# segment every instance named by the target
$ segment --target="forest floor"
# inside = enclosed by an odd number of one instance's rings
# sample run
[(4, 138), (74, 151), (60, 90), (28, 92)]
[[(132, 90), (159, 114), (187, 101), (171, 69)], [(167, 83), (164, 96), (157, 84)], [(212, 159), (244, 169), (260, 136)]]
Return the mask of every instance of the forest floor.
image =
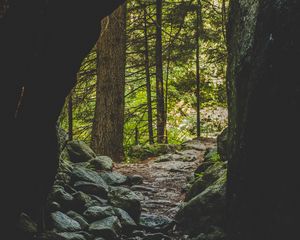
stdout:
[[(142, 215), (155, 214), (155, 215), (167, 217), (173, 220), (180, 204), (184, 201), (187, 185), (195, 170), (204, 160), (204, 154), (207, 149), (216, 146), (216, 141), (213, 139), (206, 139), (199, 141), (192, 141), (188, 143), (185, 150), (179, 151), (175, 153), (151, 158), (143, 161), (139, 161), (135, 163), (121, 164), (115, 164), (115, 170), (126, 175), (139, 175), (143, 177), (143, 183), (130, 188), (140, 195), (142, 206)], [(169, 239), (187, 239), (187, 236), (183, 236), (174, 229), (168, 232)]]

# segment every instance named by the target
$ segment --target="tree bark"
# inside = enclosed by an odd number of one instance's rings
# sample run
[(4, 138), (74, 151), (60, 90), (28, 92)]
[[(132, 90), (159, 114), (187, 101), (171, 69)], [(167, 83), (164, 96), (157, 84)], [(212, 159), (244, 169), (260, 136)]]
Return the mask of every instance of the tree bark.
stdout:
[(284, 0), (275, 1), (267, 0), (263, 1), (253, 0), (231, 0), (228, 34), (228, 43), (229, 55), (227, 83), (228, 88), (229, 120), (229, 141), (228, 158), (229, 162), (228, 181), (228, 240), (257, 240), (292, 239), (298, 234), (299, 224), (300, 201), (298, 191), (300, 183), (299, 178), (299, 141), (294, 139), (300, 135), (300, 90), (299, 72), (300, 34), (300, 2)]
[(164, 98), (164, 91), (163, 70), (162, 48), (162, 0), (156, 0), (156, 87), (157, 109), (157, 142), (160, 143), (164, 143), (165, 125), (165, 119)]
[(197, 116), (196, 117), (197, 139), (200, 140), (201, 130), (200, 108), (201, 103), (200, 98), (200, 42), (199, 44), (200, 38), (200, 27), (202, 24), (200, 23), (201, 19), (201, 1), (199, 0), (197, 0), (196, 13), (197, 17), (196, 22), (196, 32), (195, 36), (196, 44), (196, 102), (197, 100), (196, 112)]
[(148, 38), (147, 19), (147, 6), (146, 4), (143, 6), (144, 10), (144, 14), (143, 18), (144, 24), (144, 51), (145, 63), (146, 81), (147, 101), (148, 121), (148, 126), (149, 142), (150, 144), (154, 144), (153, 125), (153, 117), (152, 102), (151, 87), (151, 83), (149, 57), (149, 51)]
[(118, 8), (111, 16), (102, 21), (102, 30), (101, 35), (97, 45), (98, 62), (97, 89), (95, 115), (92, 134), (92, 147), (97, 154), (110, 156), (113, 160), (119, 162), (124, 159), (123, 140), (124, 114), (124, 102), (125, 80), (125, 64), (126, 22), (126, 4)]

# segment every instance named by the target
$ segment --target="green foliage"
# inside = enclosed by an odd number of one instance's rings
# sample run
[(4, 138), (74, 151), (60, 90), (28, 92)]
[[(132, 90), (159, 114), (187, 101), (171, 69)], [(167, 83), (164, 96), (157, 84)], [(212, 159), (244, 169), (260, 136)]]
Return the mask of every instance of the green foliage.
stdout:
[(139, 145), (132, 146), (128, 149), (128, 153), (127, 155), (130, 161), (131, 160), (144, 160), (151, 157), (154, 157), (162, 155), (169, 153), (173, 153), (177, 150), (180, 150), (180, 146), (179, 145), (167, 144), (157, 144), (149, 145), (151, 144), (147, 144), (143, 146)]
[[(168, 84), (168, 90), (165, 94), (166, 98), (168, 144), (178, 144), (196, 137), (196, 42), (195, 38), (196, 26), (196, 13), (197, 1), (191, 0), (172, 0), (163, 2), (163, 23), (162, 27), (163, 37), (163, 65), (165, 89)], [(155, 57), (155, 31), (156, 27), (155, 16), (155, 1), (137, 0), (127, 1), (127, 35), (125, 103), (124, 148), (129, 153), (132, 146), (136, 145), (147, 146), (149, 142), (146, 85), (145, 56), (144, 11), (145, 5), (147, 10), (146, 25), (148, 36), (149, 60), (152, 100), (154, 138), (156, 134), (156, 130)], [(225, 23), (226, 15), (222, 6), (223, 0), (202, 1), (201, 11), (200, 64), (201, 86), (200, 90), (201, 104), (201, 136), (206, 137), (217, 136), (227, 124), (227, 118), (226, 87), (225, 83), (227, 51), (225, 41)], [(90, 141), (91, 131), (94, 117), (97, 75), (97, 53), (93, 50), (83, 63), (78, 74), (78, 84), (72, 93), (73, 101), (73, 133), (75, 139)], [(61, 115), (61, 125), (64, 129), (68, 130), (68, 115), (67, 103)]]

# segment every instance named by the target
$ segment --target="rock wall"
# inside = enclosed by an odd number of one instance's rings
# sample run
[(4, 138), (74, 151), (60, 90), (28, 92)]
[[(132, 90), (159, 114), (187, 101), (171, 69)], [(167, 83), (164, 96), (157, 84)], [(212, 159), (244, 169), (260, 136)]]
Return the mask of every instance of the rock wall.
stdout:
[(300, 82), (298, 70), (300, 66), (299, 58), (300, 48), (299, 42), (300, 30), (300, 2), (296, 0), (266, 0), (262, 1), (254, 0), (231, 0), (230, 15), (228, 30), (228, 46), (229, 54), (227, 83), (228, 87), (229, 117), (229, 148), (227, 157), (229, 161), (228, 180), (228, 231), (230, 240), (255, 240), (291, 239), (297, 228), (299, 209), (299, 201), (297, 190), (299, 185), (298, 172), (298, 162), (299, 157), (297, 149), (299, 142), (294, 140), (299, 133)]

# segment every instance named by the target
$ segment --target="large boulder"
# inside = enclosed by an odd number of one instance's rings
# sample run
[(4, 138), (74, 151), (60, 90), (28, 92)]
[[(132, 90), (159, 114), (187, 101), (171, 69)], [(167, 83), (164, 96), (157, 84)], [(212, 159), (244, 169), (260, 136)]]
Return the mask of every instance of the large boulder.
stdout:
[(64, 214), (64, 213), (57, 211), (58, 212), (51, 213), (51, 218), (54, 230), (58, 232), (71, 232), (80, 231), (81, 229), (81, 227), (79, 223), (73, 219)]
[(67, 143), (66, 147), (70, 160), (75, 163), (86, 162), (91, 159), (95, 157), (96, 157), (96, 155), (93, 151), (88, 145), (81, 141), (71, 141)]
[(221, 177), (199, 194), (186, 203), (182, 205), (176, 216), (177, 226), (187, 232), (191, 234), (196, 235), (202, 232), (204, 233), (209, 232), (212, 226), (223, 227), (224, 223), (225, 202), (226, 182), (226, 171), (224, 171)]
[(226, 164), (223, 162), (217, 162), (212, 165), (206, 169), (206, 171), (202, 173), (198, 173), (196, 179), (189, 190), (186, 195), (185, 201), (189, 201), (190, 200), (194, 197), (199, 194), (221, 177), (227, 172)]
[(119, 234), (121, 230), (121, 224), (117, 216), (111, 216), (109, 217), (108, 217), (98, 221), (92, 223), (89, 228), (89, 231), (97, 237), (102, 237), (106, 239), (115, 240), (119, 239)]
[(141, 213), (141, 205), (139, 196), (135, 193), (127, 188), (121, 187), (111, 187), (111, 189), (108, 194), (109, 203), (113, 206), (120, 208), (128, 212), (135, 222), (139, 222), (139, 220)]

